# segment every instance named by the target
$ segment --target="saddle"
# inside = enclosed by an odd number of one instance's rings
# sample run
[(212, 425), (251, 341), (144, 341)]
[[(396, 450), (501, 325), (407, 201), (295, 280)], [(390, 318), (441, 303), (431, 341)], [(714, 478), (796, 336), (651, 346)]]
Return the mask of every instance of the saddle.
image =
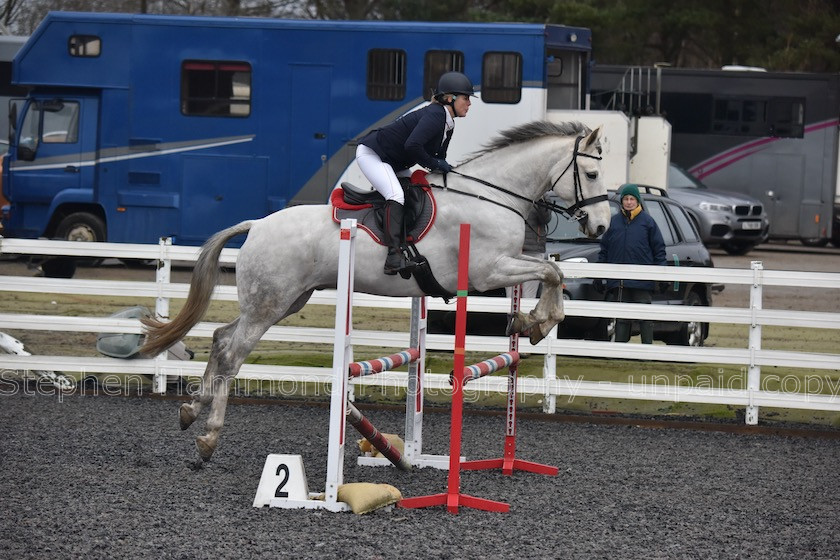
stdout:
[[(340, 187), (333, 191), (330, 198), (333, 209), (332, 216), (334, 221), (339, 224), (343, 218), (356, 218), (358, 227), (368, 233), (376, 243), (384, 245), (384, 211), (385, 199), (379, 192), (363, 190), (347, 182), (343, 182)], [(400, 178), (405, 196), (404, 213), (404, 241), (418, 243), (430, 229), (436, 215), (435, 199), (422, 171), (416, 171), (410, 179)]]
[[(401, 241), (401, 248), (407, 261), (415, 265), (409, 270), (400, 271), (400, 274), (405, 280), (413, 276), (422, 290), (428, 295), (441, 298), (448, 303), (455, 294), (447, 291), (435, 279), (427, 259), (418, 252), (416, 246), (430, 230), (436, 216), (436, 205), (432, 190), (425, 178), (425, 172), (417, 170), (409, 178), (399, 178), (405, 194), (403, 234)], [(363, 190), (347, 182), (343, 182), (340, 187), (335, 189), (331, 194), (330, 201), (333, 207), (332, 220), (339, 224), (343, 218), (356, 218), (357, 227), (367, 232), (376, 243), (384, 246), (384, 213), (385, 199), (379, 192)]]

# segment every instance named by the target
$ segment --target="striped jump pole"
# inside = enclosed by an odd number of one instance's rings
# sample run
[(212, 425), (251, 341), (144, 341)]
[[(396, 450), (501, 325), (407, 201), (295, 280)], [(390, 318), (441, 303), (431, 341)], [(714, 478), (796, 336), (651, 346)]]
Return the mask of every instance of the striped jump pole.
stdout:
[(408, 461), (373, 425), (352, 403), (347, 402), (347, 421), (378, 450), (395, 466), (402, 471), (409, 471), (412, 467)]
[[(518, 358), (508, 365), (508, 382), (506, 420), (506, 430), (503, 457), (495, 459), (464, 461), (460, 466), (465, 470), (480, 470), (501, 468), (504, 475), (512, 475), (514, 471), (518, 470), (554, 476), (559, 473), (558, 467), (517, 459), (515, 455), (516, 451), (516, 410), (519, 333), (514, 333), (510, 335), (509, 354), (515, 354)], [(511, 316), (515, 315), (519, 311), (521, 296), (521, 285), (517, 285), (512, 288), (511, 307)]]
[(460, 469), (463, 405), (463, 388), (465, 376), (465, 350), (470, 237), (470, 224), (461, 224), (457, 289), (456, 326), (454, 358), (453, 394), (451, 411), (449, 468), (447, 493), (409, 498), (405, 498), (398, 503), (401, 508), (420, 508), (441, 505), (446, 505), (449, 513), (458, 513), (460, 506), (487, 511), (509, 512), (509, 504), (468, 495), (460, 492)]
[(389, 356), (367, 361), (354, 362), (349, 365), (349, 376), (356, 377), (371, 375), (391, 370), (412, 362), (418, 360), (420, 356), (420, 350), (417, 348), (410, 348)]
[(472, 380), (478, 379), (507, 367), (511, 367), (519, 363), (519, 353), (516, 351), (511, 351), (473, 365), (466, 367), (464, 371), (464, 384)]

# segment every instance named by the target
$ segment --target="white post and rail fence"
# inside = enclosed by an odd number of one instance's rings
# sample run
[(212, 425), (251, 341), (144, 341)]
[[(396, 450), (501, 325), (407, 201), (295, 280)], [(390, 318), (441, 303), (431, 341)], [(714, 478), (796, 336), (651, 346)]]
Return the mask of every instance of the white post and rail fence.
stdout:
[[(825, 288), (833, 299), (840, 293), (840, 273), (765, 270), (760, 262), (753, 262), (750, 269), (651, 267), (563, 262), (561, 266), (566, 277), (622, 278), (748, 286), (750, 295), (747, 307), (668, 306), (582, 301), (566, 301), (566, 316), (607, 317), (669, 321), (694, 321), (747, 326), (747, 337), (728, 341), (727, 347), (698, 347), (628, 344), (557, 338), (554, 333), (536, 345), (520, 340), (520, 353), (544, 356), (543, 378), (519, 376), (517, 394), (541, 396), (545, 413), (554, 413), (558, 398), (601, 398), (729, 405), (746, 409), (746, 424), (757, 424), (759, 407), (770, 407), (840, 412), (840, 354), (763, 349), (763, 326), (840, 330), (840, 313), (764, 308), (762, 290), (766, 287), (794, 287)], [(176, 246), (163, 239), (159, 245), (96, 243), (0, 238), (0, 256), (32, 255), (153, 260), (159, 262), (155, 282), (43, 278), (0, 275), (0, 293), (27, 292), (155, 299), (155, 314), (168, 318), (170, 300), (187, 296), (189, 285), (171, 282), (172, 262), (195, 262), (199, 248)], [(556, 360), (565, 356), (737, 366), (746, 372), (746, 386), (732, 387), (668, 383), (622, 383), (557, 377)], [(0, 353), (0, 371), (60, 371), (69, 374), (142, 374), (154, 377), (153, 391), (165, 392), (167, 376), (202, 376), (206, 363), (197, 360), (181, 361), (167, 359), (166, 353), (153, 359), (122, 359), (105, 357), (16, 355)], [(105, 317), (63, 316), (1, 312), (0, 330), (37, 330), (41, 331), (142, 334), (140, 320)], [(332, 368), (244, 364), (237, 378), (299, 383), (331, 383)], [(273, 326), (262, 339), (266, 341), (330, 344), (334, 341), (334, 328)], [(354, 345), (384, 348), (406, 348), (409, 344), (408, 328), (394, 331), (354, 330)], [(768, 389), (770, 373), (762, 377), (762, 368), (797, 368), (820, 371), (819, 384), (797, 383), (789, 387), (775, 379), (776, 390)], [(394, 298), (357, 294), (353, 302), (356, 307), (410, 309), (412, 298)], [(508, 350), (508, 337), (467, 336), (468, 347), (475, 352), (501, 353)], [(505, 298), (473, 297), (470, 301), (470, 311), (508, 313), (511, 303)], [(470, 382), (470, 390), (507, 394), (507, 377), (489, 376)], [(406, 388), (405, 372), (385, 372), (370, 380), (358, 378), (352, 382)], [(425, 372), (425, 388), (445, 392), (451, 390), (448, 372)], [(454, 335), (426, 335), (426, 350), (451, 351)], [(201, 322), (187, 334), (192, 337), (210, 337), (221, 324)], [(335, 290), (322, 290), (313, 294), (309, 304), (335, 305)], [(214, 300), (237, 301), (236, 287), (219, 285), (214, 293)], [(238, 249), (224, 249), (220, 264), (234, 267)], [(455, 307), (436, 298), (428, 298), (428, 309), (451, 310)], [(530, 309), (536, 300), (523, 300), (523, 309)]]

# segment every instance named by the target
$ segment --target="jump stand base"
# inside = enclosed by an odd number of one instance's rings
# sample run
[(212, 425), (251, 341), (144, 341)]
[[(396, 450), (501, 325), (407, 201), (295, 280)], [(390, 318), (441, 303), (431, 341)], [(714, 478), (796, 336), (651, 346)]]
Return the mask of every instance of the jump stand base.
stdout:
[[(448, 455), (438, 455), (422, 454), (410, 459), (413, 468), (434, 468), (442, 470), (448, 470), (449, 466), (450, 460)], [(357, 465), (362, 466), (378, 466), (391, 467), (395, 466), (386, 458), (382, 457), (361, 456), (357, 458)], [(465, 459), (462, 455), (461, 459), (462, 463)]]
[(506, 513), (510, 508), (509, 504), (459, 493), (455, 494), (442, 493), (433, 495), (409, 498), (405, 498), (396, 505), (401, 508), (412, 509), (445, 505), (449, 513), (457, 514), (460, 506), (486, 511)]
[(512, 475), (514, 471), (522, 471), (553, 476), (558, 475), (559, 471), (558, 467), (551, 466), (518, 459), (508, 460), (504, 458), (493, 459), (466, 461), (461, 463), (462, 470), (480, 470), (501, 469), (504, 475)]
[(306, 500), (301, 500), (281, 499), (277, 498), (270, 501), (269, 506), (272, 507), (287, 509), (322, 509), (334, 512), (347, 512), (352, 511), (349, 505), (344, 502), (331, 502), (323, 500), (310, 499)]

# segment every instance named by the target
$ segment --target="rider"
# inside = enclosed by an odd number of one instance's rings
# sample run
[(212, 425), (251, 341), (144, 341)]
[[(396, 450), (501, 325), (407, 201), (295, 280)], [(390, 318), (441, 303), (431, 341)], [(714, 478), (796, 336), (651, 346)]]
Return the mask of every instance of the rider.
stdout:
[(360, 140), (356, 153), (356, 159), (361, 170), (373, 186), (386, 200), (385, 206), (384, 241), (389, 248), (384, 267), (384, 274), (393, 275), (406, 268), (407, 264), (399, 248), (403, 222), (404, 193), (397, 176), (408, 177), (412, 166), (419, 164), (433, 171), (448, 173), (452, 168), (445, 158), (454, 127), (454, 117), (464, 117), (469, 110), (474, 89), (468, 77), (460, 72), (447, 72), (441, 76), (432, 101), (429, 105), (406, 114), (387, 126), (371, 131)]

